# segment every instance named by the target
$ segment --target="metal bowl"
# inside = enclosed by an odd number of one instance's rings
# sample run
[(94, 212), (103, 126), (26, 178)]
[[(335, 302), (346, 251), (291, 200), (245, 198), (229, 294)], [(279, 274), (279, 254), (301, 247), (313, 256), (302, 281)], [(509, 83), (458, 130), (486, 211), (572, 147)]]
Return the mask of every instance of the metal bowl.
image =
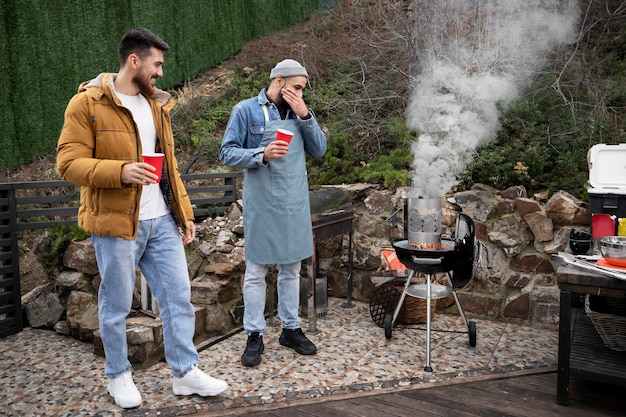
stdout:
[(601, 254), (608, 263), (615, 266), (626, 267), (626, 236), (607, 236), (599, 238), (599, 245)]

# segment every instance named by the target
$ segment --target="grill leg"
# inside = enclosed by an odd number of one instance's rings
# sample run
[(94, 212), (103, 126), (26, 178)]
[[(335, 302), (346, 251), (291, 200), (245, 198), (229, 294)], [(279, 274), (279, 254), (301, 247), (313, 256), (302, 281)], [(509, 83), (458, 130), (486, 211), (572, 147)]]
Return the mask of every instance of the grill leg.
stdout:
[(403, 291), (394, 312), (392, 320), (391, 327), (394, 325), (398, 316), (406, 296), (408, 288), (415, 273), (415, 271), (411, 270), (409, 274), (405, 283)]
[(427, 325), (426, 348), (426, 365), (424, 371), (428, 372), (432, 372), (433, 370), (430, 363), (431, 339), (431, 274), (426, 274), (427, 280), (427, 284), (426, 313)]
[(469, 328), (469, 323), (462, 307), (460, 300), (456, 291), (453, 285), (451, 277), (449, 272), (448, 271), (447, 278), (453, 295), (458, 309), (466, 328)]

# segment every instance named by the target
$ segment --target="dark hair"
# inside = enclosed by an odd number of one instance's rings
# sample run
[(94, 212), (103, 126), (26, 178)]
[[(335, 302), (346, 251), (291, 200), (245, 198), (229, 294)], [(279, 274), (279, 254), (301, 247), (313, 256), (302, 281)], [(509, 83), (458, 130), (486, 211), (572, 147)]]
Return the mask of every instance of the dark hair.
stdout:
[(141, 59), (143, 59), (149, 55), (152, 47), (156, 48), (162, 51), (166, 51), (169, 49), (169, 45), (158, 36), (146, 28), (138, 27), (129, 30), (122, 38), (118, 46), (118, 55), (120, 62), (120, 66), (124, 65), (129, 55), (134, 53)]

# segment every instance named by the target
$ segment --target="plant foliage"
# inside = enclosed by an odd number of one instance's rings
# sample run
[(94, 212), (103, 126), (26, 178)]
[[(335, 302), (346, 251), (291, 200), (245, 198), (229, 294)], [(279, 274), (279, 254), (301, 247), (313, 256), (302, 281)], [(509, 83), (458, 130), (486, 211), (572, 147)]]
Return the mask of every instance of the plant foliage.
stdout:
[(79, 241), (87, 239), (90, 235), (90, 234), (84, 231), (77, 226), (66, 226), (58, 223), (52, 226), (51, 226), (45, 239), (45, 248), (48, 250), (44, 250), (40, 256), (40, 260), (45, 269), (49, 272), (61, 266), (64, 254), (67, 248), (72, 241)]
[(162, 88), (171, 88), (197, 76), (199, 72), (220, 62), (233, 54), (247, 41), (277, 31), (307, 18), (312, 12), (321, 8), (321, 1), (257, 0), (111, 0), (94, 8), (79, 1), (45, 0), (5, 1), (0, 3), (0, 87), (4, 93), (0, 97), (0, 147), (4, 150), (0, 155), (0, 168), (11, 168), (54, 149), (63, 121), (64, 109), (80, 83), (95, 77), (101, 72), (115, 72), (119, 67), (116, 50), (121, 36), (131, 27), (144, 26), (152, 30), (170, 44), (171, 49), (166, 55), (164, 78), (157, 83)]

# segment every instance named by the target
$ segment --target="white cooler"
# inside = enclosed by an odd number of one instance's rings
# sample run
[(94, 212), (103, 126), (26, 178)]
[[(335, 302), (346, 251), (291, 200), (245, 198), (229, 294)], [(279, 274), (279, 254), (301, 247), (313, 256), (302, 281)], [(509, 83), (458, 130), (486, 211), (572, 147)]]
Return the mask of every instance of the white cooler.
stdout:
[(626, 218), (626, 144), (611, 145), (603, 144), (598, 144), (591, 147), (588, 153), (589, 179), (589, 183), (591, 187), (588, 191), (590, 199), (590, 206), (591, 216), (595, 213), (602, 213), (612, 215), (619, 219)]

